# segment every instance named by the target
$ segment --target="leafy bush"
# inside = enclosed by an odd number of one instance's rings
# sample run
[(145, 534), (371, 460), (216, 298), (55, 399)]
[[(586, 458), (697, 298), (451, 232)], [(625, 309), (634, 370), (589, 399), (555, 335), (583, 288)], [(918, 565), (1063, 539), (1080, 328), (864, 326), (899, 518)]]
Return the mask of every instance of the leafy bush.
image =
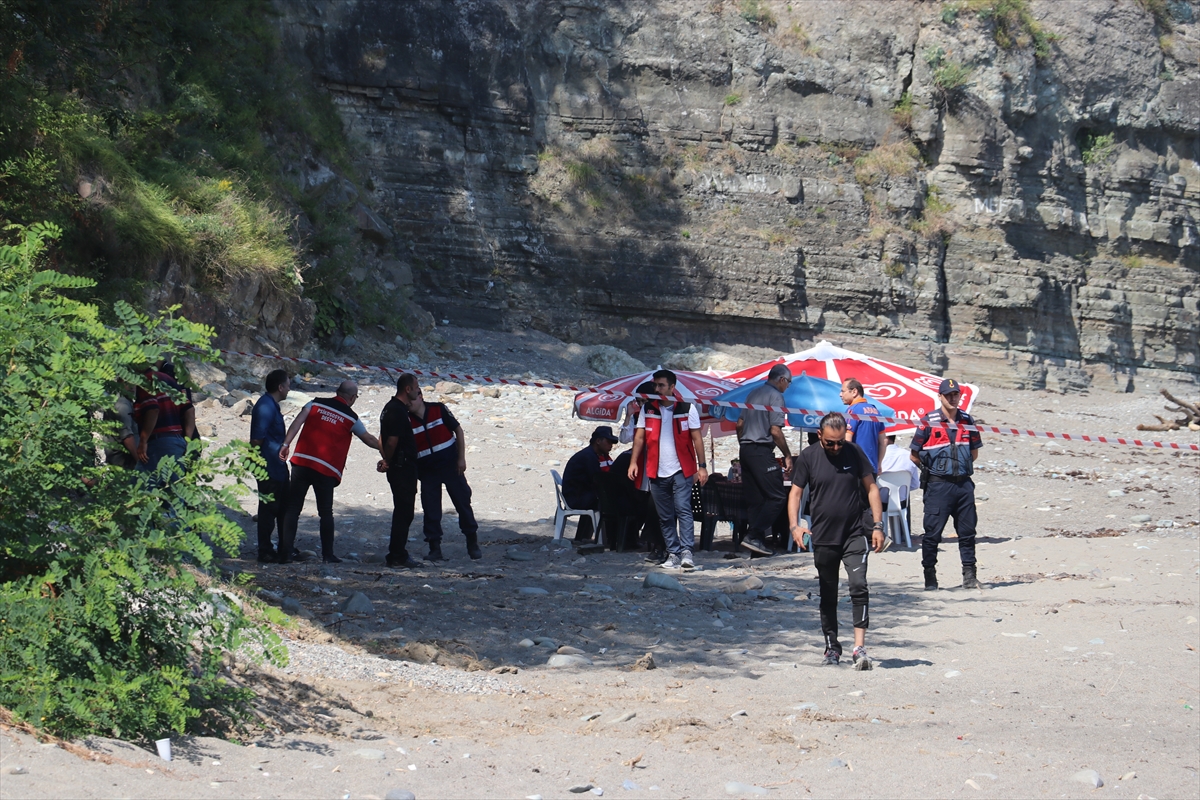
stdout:
[(207, 451), (198, 441), (190, 444), (182, 477), (175, 459), (164, 459), (156, 473), (137, 473), (96, 463), (96, 443), (116, 430), (95, 413), (112, 405), (119, 382), (140, 383), (144, 365), (183, 354), (211, 360), (211, 330), (168, 315), (146, 318), (121, 301), (115, 307), (117, 326), (102, 325), (97, 308), (69, 297), (92, 286), (91, 280), (40, 268), (47, 241), (60, 235), (53, 225), (37, 224), (16, 231), (16, 244), (0, 245), (0, 350), (6, 355), (0, 376), (0, 703), (22, 720), (61, 737), (97, 734), (147, 740), (237, 716), (246, 696), (219, 678), (222, 654), (251, 636), (277, 661), (283, 652), (276, 636), (249, 623), (236, 604), (220, 602), (208, 592), (215, 548), (235, 552), (243, 532), (222, 513), (222, 506), (235, 506), (247, 464), (255, 474), (266, 475), (260, 456), (244, 443)]
[[(1036, 58), (1040, 61), (1048, 58), (1051, 54), (1051, 44), (1059, 39), (1058, 35), (1045, 31), (1033, 16), (1029, 8), (1028, 0), (970, 0), (968, 7), (982, 19), (991, 21), (994, 25), (993, 34), (994, 41), (1003, 49), (1033, 46)], [(1145, 2), (1161, 2), (1161, 0), (1145, 0)]]
[(912, 129), (914, 114), (914, 104), (911, 92), (905, 91), (892, 109), (893, 119), (897, 126), (907, 131), (911, 131)]
[(1112, 153), (1115, 148), (1116, 142), (1114, 133), (1100, 134), (1085, 130), (1077, 137), (1083, 163), (1088, 166), (1104, 162)]
[(926, 49), (923, 54), (924, 59), (933, 71), (933, 80), (936, 93), (944, 99), (949, 99), (966, 86), (973, 71), (972, 67), (947, 59), (947, 53), (940, 47), (932, 47)]
[(734, 106), (740, 103), (742, 99), (742, 95), (735, 93), (730, 93), (725, 96), (724, 103), (727, 106)]
[(770, 30), (777, 26), (777, 22), (771, 10), (763, 0), (741, 0), (738, 6), (742, 18), (748, 22), (757, 26), (762, 30)]

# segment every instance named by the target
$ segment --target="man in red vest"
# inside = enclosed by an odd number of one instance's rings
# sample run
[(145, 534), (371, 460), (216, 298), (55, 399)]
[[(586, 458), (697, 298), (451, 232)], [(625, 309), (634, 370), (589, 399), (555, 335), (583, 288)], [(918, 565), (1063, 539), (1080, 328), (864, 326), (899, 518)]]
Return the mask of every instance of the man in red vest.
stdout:
[(472, 561), (482, 558), (477, 536), (478, 526), (471, 505), (471, 489), (465, 478), (466, 460), (465, 438), (461, 426), (443, 403), (425, 403), (422, 391), (414, 375), (404, 374), (398, 383), (398, 396), (402, 393), (408, 400), (409, 418), (417, 448), (417, 469), (420, 480), (424, 535), (429, 547), (428, 561), (445, 560), (441, 548), (442, 490), (443, 484), (459, 517), (459, 526), (466, 539), (467, 552)]
[(298, 433), (300, 437), (291, 460), (292, 468), (288, 510), (284, 530), (280, 535), (279, 563), (288, 563), (292, 553), (300, 515), (310, 486), (314, 490), (320, 522), (320, 533), (323, 560), (328, 563), (341, 563), (333, 551), (334, 525), (332, 506), (334, 489), (341, 483), (352, 434), (374, 450), (381, 450), (380, 441), (366, 430), (365, 426), (351, 407), (358, 397), (358, 387), (355, 381), (347, 380), (340, 384), (335, 397), (314, 399), (306, 405), (290, 426), (279, 453), (279, 458), (286, 462), (291, 443)]
[[(645, 471), (650, 480), (650, 490), (656, 506), (668, 554), (661, 568), (669, 570), (693, 570), (694, 526), (691, 499), (693, 483), (697, 481), (703, 486), (708, 479), (707, 465), (703, 460), (703, 449), (698, 411), (694, 405), (684, 402), (671, 403), (660, 400), (652, 400), (646, 403), (638, 420), (628, 475), (631, 481), (638, 481), (640, 458), (645, 449)], [(654, 373), (655, 393), (675, 398), (677, 378), (673, 372), (663, 369)]]

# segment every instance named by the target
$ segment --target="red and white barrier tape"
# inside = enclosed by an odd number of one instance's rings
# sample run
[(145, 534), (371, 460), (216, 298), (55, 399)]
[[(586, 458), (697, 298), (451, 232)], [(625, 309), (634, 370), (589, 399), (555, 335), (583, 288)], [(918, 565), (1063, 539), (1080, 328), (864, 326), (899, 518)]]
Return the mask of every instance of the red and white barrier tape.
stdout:
[[(294, 357), (218, 349), (221, 354), (283, 361), (399, 374), (408, 373), (420, 376), (478, 383), (521, 386), (579, 392), (600, 392), (596, 387), (584, 387), (528, 380), (438, 372)], [(1045, 432), (1013, 428), (1005, 428), (977, 424), (957, 426), (967, 430), (1054, 440), (1110, 444), (1178, 450), (1200, 451), (1200, 445), (1076, 434)], [(800, 414), (821, 417), (826, 411), (760, 405), (727, 401), (705, 400), (700, 404), (748, 410), (776, 411), (788, 414)], [(902, 418), (864, 415), (842, 412), (844, 418), (916, 426), (911, 420)], [(628, 393), (604, 390), (604, 393), (617, 397), (634, 397), (652, 399), (663, 399), (661, 395)]]

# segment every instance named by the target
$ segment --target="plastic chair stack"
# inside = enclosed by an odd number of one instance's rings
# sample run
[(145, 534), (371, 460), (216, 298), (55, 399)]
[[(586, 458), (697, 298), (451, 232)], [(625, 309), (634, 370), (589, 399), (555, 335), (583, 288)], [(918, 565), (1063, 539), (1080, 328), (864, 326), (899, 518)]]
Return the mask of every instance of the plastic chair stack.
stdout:
[[(884, 519), (885, 523), (885, 528), (891, 535), (893, 523), (898, 525), (898, 534), (902, 534), (907, 548), (912, 548), (911, 536), (906, 514), (901, 504), (908, 500), (911, 476), (907, 471), (900, 470), (881, 473), (877, 481), (879, 486), (889, 490), (889, 497)], [(899, 544), (901, 540), (900, 535), (894, 535), (893, 539)]]

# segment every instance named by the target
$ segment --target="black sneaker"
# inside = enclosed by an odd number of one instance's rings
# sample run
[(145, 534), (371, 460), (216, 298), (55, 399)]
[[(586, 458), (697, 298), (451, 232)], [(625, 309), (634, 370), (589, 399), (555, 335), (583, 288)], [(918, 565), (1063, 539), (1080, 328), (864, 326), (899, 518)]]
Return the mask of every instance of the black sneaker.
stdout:
[(323, 563), (332, 563), (336, 564), (338, 563), (342, 563), (342, 559), (332, 554), (330, 555), (323, 556)]
[(836, 651), (831, 649), (827, 649), (824, 654), (823, 660), (821, 662), (823, 666), (831, 665), (836, 666), (840, 664), (840, 658), (841, 654), (840, 651)]
[(266, 551), (260, 550), (257, 557), (257, 561), (260, 563), (276, 563), (279, 559), (278, 553), (273, 549)]
[(774, 555), (774, 551), (760, 538), (744, 537), (740, 543), (741, 547), (749, 550), (753, 553), (769, 556)]
[(470, 559), (475, 560), (481, 559), (483, 554), (479, 546), (477, 545), (467, 545), (467, 552)]
[(441, 549), (440, 544), (431, 544), (428, 555), (425, 558), (426, 561), (442, 561), (446, 560)]
[(393, 568), (415, 569), (422, 566), (421, 562), (412, 558), (406, 553), (403, 559), (395, 560), (387, 557), (386, 566)]
[(663, 563), (667, 557), (664, 551), (652, 551), (647, 553), (644, 559), (644, 563), (655, 565)]

